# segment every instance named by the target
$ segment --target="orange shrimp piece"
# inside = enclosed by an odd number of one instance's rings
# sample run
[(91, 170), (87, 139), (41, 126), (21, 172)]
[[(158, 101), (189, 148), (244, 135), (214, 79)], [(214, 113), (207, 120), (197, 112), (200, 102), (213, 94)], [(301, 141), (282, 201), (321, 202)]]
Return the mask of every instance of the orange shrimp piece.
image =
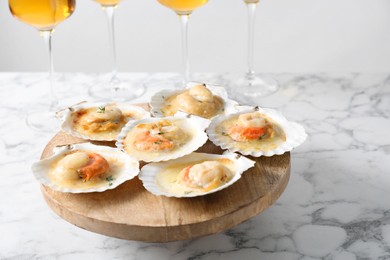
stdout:
[(253, 140), (258, 139), (266, 133), (267, 129), (266, 127), (244, 127), (235, 125), (229, 129), (228, 133), (234, 140), (238, 141), (242, 141)]
[(168, 139), (165, 138), (161, 136), (155, 136), (151, 135), (149, 131), (147, 131), (140, 133), (137, 137), (135, 143), (134, 141), (134, 146), (139, 150), (146, 151), (150, 151), (150, 150), (154, 151), (158, 151), (172, 149), (174, 145), (174, 143)]
[(105, 158), (98, 154), (94, 153), (90, 153), (88, 156), (89, 160), (87, 165), (77, 170), (82, 178), (86, 181), (90, 180), (92, 178), (101, 176), (103, 174), (109, 170), (109, 164)]
[(179, 179), (185, 183), (191, 183), (190, 179), (189, 178), (189, 173), (190, 169), (194, 166), (192, 165), (190, 166), (188, 166), (184, 168), (180, 174), (181, 175), (177, 178)]
[(189, 175), (190, 169), (195, 165), (192, 165), (185, 167), (180, 173), (179, 177), (178, 175), (178, 180), (183, 183), (192, 188), (198, 189), (202, 190), (206, 192), (216, 188), (222, 183), (224, 183), (227, 177), (226, 175), (224, 176), (220, 179), (216, 179), (204, 186), (199, 186), (195, 183), (193, 183), (189, 177)]

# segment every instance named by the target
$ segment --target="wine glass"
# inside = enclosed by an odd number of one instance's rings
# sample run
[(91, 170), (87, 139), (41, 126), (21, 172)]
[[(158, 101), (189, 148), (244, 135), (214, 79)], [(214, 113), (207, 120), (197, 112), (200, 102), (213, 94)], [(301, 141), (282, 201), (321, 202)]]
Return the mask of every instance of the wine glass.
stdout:
[(139, 82), (135, 81), (130, 82), (124, 81), (119, 78), (117, 74), (117, 62), (114, 25), (114, 12), (121, 0), (94, 0), (98, 3), (101, 4), (102, 8), (106, 15), (108, 23), (109, 36), (111, 53), (112, 59), (112, 69), (110, 78), (108, 82), (104, 82), (100, 84), (95, 85), (89, 88), (89, 94), (95, 98), (104, 99), (110, 98), (116, 101), (120, 101), (131, 100), (136, 98), (140, 96), (145, 92), (145, 88), (143, 84)]
[(269, 95), (277, 91), (279, 87), (278, 82), (273, 78), (266, 75), (257, 75), (254, 70), (254, 33), (255, 17), (255, 13), (259, 0), (244, 0), (248, 10), (248, 47), (247, 58), (248, 70), (246, 74), (242, 77), (231, 81), (231, 92), (235, 95), (240, 96), (245, 98), (252, 97), (260, 97)]
[(52, 44), (52, 34), (56, 26), (68, 18), (73, 12), (75, 8), (75, 0), (8, 0), (9, 8), (13, 16), (19, 20), (34, 27), (39, 30), (39, 32), (47, 46), (49, 61), (49, 90), (48, 97), (41, 100), (47, 100), (51, 103), (48, 108), (44, 110), (29, 110), (26, 120), (28, 126), (35, 130), (46, 132), (52, 132), (58, 128), (58, 121), (56, 117), (56, 111), (58, 111), (58, 99), (54, 88), (53, 71)]
[(189, 70), (188, 47), (188, 24), (189, 18), (193, 10), (202, 6), (208, 2), (208, 0), (158, 0), (159, 3), (171, 9), (176, 12), (179, 17), (181, 26), (182, 42), (182, 59), (183, 75), (184, 79), (182, 85), (186, 86), (189, 81), (189, 74), (190, 74)]

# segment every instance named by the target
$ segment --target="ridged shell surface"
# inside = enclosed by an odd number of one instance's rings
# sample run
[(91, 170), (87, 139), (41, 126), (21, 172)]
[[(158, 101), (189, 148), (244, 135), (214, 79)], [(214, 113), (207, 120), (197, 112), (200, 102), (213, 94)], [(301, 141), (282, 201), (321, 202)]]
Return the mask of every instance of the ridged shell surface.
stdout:
[[(204, 144), (208, 139), (205, 129), (210, 125), (210, 120), (181, 112), (177, 112), (174, 116), (159, 118), (147, 118), (129, 122), (122, 130), (117, 140), (116, 146), (138, 160), (148, 162), (152, 162), (165, 161), (178, 158), (188, 154), (196, 150)], [(133, 144), (126, 145), (127, 139), (134, 134), (132, 129), (136, 129), (140, 125), (157, 123), (163, 120), (166, 120), (175, 124), (188, 135), (188, 139), (183, 144), (171, 151), (144, 152), (136, 149)]]
[[(186, 89), (182, 90), (163, 90), (153, 95), (150, 102), (151, 110), (151, 114), (155, 117), (163, 117), (165, 116), (162, 110), (166, 103), (166, 98), (175, 95), (179, 94), (197, 85), (202, 83), (191, 82), (187, 84)], [(236, 106), (238, 106), (237, 102), (228, 98), (228, 95), (224, 87), (209, 84), (205, 84), (206, 88), (210, 90), (213, 95), (220, 97), (223, 101), (223, 110), (220, 114), (229, 114), (237, 112)]]
[(70, 108), (66, 112), (63, 117), (63, 122), (60, 128), (67, 133), (75, 137), (80, 138), (87, 140), (104, 141), (112, 141), (116, 140), (117, 136), (120, 132), (121, 128), (116, 131), (113, 137), (111, 133), (110, 134), (94, 133), (88, 133), (78, 131), (75, 127), (73, 117), (75, 112), (79, 111), (82, 109), (96, 108), (97, 109), (100, 107), (114, 106), (121, 110), (124, 115), (128, 114), (135, 115), (134, 117), (130, 117), (126, 118), (126, 121), (136, 120), (144, 118), (150, 117), (150, 113), (141, 107), (129, 104), (121, 103), (90, 103), (86, 102), (79, 105), (74, 106)]
[[(254, 166), (255, 162), (245, 157), (235, 153), (227, 152), (221, 155), (214, 154), (200, 153), (194, 153), (196, 152), (190, 154), (183, 157), (165, 162), (151, 163), (144, 166), (141, 170), (139, 177), (142, 181), (145, 188), (152, 193), (156, 195), (161, 196), (183, 198), (201, 196), (216, 192), (226, 188), (230, 186), (240, 179), (243, 173), (250, 168)], [(233, 177), (226, 183), (221, 186), (206, 192), (193, 192), (179, 195), (174, 193), (170, 193), (168, 189), (166, 189), (160, 185), (156, 180), (156, 176), (163, 171), (168, 168), (173, 166), (180, 165), (183, 167), (194, 164), (195, 162), (219, 160), (220, 159), (228, 159), (234, 162), (235, 169), (233, 173)]]
[[(281, 155), (295, 148), (303, 143), (306, 139), (307, 135), (303, 127), (298, 123), (289, 121), (279, 112), (273, 109), (265, 108), (243, 106), (238, 108), (240, 112), (228, 115), (222, 115), (214, 118), (207, 130), (208, 137), (215, 145), (219, 146), (223, 149), (226, 149), (232, 152), (238, 152), (244, 155), (248, 155), (256, 157), (265, 156)], [(256, 111), (265, 115), (277, 123), (283, 130), (287, 139), (275, 148), (268, 150), (242, 150), (235, 145), (236, 141), (231, 138), (227, 138), (221, 133), (217, 131), (218, 126), (226, 120), (238, 116), (242, 114), (255, 112)]]
[[(58, 147), (53, 150), (54, 154), (46, 159), (33, 163), (32, 168), (33, 174), (38, 182), (54, 190), (62, 192), (77, 193), (102, 192), (106, 190), (113, 189), (128, 180), (130, 180), (139, 174), (139, 162), (117, 149), (105, 146), (98, 146), (87, 143), (77, 144)], [(110, 178), (103, 181), (99, 187), (76, 188), (72, 187), (67, 187), (50, 177), (50, 170), (54, 168), (59, 160), (65, 157), (65, 155), (78, 151), (81, 152), (83, 151), (96, 153), (104, 157), (109, 163), (113, 170), (109, 172)]]

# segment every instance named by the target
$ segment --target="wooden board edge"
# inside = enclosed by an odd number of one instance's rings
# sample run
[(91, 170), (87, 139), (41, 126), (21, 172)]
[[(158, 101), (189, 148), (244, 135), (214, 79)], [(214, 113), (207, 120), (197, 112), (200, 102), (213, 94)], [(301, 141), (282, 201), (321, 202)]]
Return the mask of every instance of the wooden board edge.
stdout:
[[(70, 223), (76, 226), (86, 230), (104, 235), (121, 239), (148, 242), (157, 242), (161, 243), (192, 239), (199, 237), (215, 234), (231, 228), (259, 214), (275, 202), (281, 195), (285, 189), (289, 181), (291, 168), (290, 162), (288, 171), (281, 180), (282, 185), (265, 196), (258, 199), (242, 207), (235, 211), (207, 221), (200, 223), (169, 227), (155, 227), (135, 226), (123, 224), (107, 222), (89, 218), (71, 211), (63, 207), (46, 192), (46, 188), (41, 184), (41, 190), (47, 204), (56, 214)], [(265, 204), (264, 200), (270, 200)]]

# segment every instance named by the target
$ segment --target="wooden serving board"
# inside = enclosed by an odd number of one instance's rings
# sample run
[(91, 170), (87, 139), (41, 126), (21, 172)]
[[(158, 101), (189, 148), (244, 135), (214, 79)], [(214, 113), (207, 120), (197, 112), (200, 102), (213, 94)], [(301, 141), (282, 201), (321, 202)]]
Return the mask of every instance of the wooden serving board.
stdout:
[[(252, 158), (257, 161), (255, 166), (244, 173), (240, 180), (228, 188), (218, 192), (204, 196), (192, 198), (170, 198), (162, 196), (156, 196), (146, 191), (138, 177), (126, 182), (115, 189), (102, 192), (75, 194), (58, 192), (42, 185), (41, 189), (45, 199), (50, 208), (61, 217), (71, 223), (84, 229), (109, 236), (125, 239), (152, 242), (164, 242), (190, 239), (223, 231), (257, 215), (276, 201), (282, 193), (287, 185), (290, 174), (290, 152), (279, 156)], [(88, 141), (72, 137), (64, 132), (60, 132), (48, 143), (43, 152), (41, 159), (49, 157), (54, 147), (62, 145), (79, 143)], [(197, 151), (220, 154), (222, 150), (209, 141)], [(114, 146), (114, 142), (93, 142), (94, 144)]]

